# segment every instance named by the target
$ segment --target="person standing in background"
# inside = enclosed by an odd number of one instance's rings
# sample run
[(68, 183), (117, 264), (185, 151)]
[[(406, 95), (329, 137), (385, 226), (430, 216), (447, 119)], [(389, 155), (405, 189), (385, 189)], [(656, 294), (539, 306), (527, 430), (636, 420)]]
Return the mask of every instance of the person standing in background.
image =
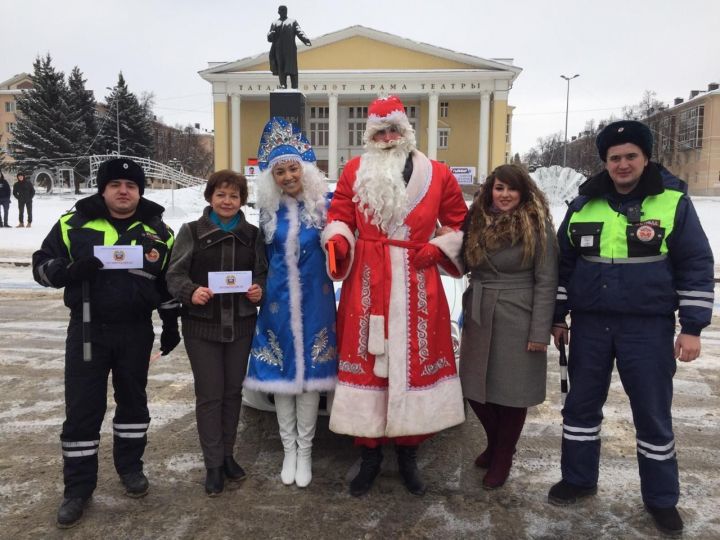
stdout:
[(27, 210), (27, 227), (30, 228), (33, 219), (32, 210), (32, 200), (35, 195), (35, 189), (31, 182), (27, 180), (23, 172), (18, 172), (16, 176), (17, 180), (13, 187), (13, 196), (18, 200), (19, 223), (16, 227), (20, 228), (25, 227), (24, 222), (24, 214), (26, 208)]

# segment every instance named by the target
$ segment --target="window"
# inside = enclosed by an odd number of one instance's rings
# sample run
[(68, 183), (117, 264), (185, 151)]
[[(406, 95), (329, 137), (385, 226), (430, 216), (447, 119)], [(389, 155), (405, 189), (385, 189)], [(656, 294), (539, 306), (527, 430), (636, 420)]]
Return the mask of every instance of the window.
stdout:
[(329, 118), (329, 107), (310, 107), (310, 119), (325, 119)]
[(329, 122), (318, 122), (310, 121), (310, 142), (313, 147), (324, 147), (328, 146), (329, 136)]
[(447, 118), (448, 116), (449, 102), (440, 102), (440, 117), (443, 118)]
[(506, 114), (506, 144), (510, 143), (511, 133), (511, 125), (512, 117), (509, 113), (507, 116)]
[(368, 107), (366, 106), (364, 107), (349, 107), (349, 115), (348, 113), (349, 118), (363, 119), (367, 118), (368, 112)]
[(443, 149), (448, 148), (449, 129), (444, 128), (438, 130), (438, 148)]
[(366, 128), (366, 121), (368, 113), (368, 106), (359, 107), (349, 107), (348, 110), (348, 146), (353, 147), (359, 147), (363, 145), (363, 134)]
[(6, 122), (5, 127), (5, 131), (9, 133), (12, 133), (15, 123), (11, 122)]
[(313, 106), (310, 109), (310, 142), (313, 147), (327, 147), (329, 142), (329, 107)]
[(704, 105), (682, 111), (679, 116), (678, 131), (678, 136), (680, 149), (684, 150), (702, 147), (702, 143), (704, 123)]
[(349, 137), (348, 141), (348, 145), (352, 147), (355, 146), (363, 146), (363, 135), (366, 128), (366, 122), (349, 122), (348, 127), (348, 133)]
[(14, 113), (16, 110), (16, 105), (15, 101), (9, 101), (5, 103), (5, 112)]

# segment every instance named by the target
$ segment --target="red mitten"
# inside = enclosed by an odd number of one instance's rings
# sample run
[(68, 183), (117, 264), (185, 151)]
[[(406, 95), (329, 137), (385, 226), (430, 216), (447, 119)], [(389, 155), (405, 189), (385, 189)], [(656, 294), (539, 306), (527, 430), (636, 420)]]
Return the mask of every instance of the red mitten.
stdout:
[(412, 260), (413, 267), (417, 270), (421, 270), (433, 265), (437, 265), (446, 258), (443, 252), (434, 244), (428, 243), (417, 252)]

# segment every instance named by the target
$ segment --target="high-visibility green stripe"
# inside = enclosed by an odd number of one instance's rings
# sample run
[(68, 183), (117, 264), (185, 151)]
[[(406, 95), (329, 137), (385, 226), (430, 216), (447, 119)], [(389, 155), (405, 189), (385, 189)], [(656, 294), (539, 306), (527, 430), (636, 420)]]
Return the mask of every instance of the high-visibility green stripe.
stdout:
[[(625, 214), (620, 214), (610, 206), (605, 198), (597, 198), (591, 200), (579, 211), (572, 215), (566, 232), (573, 243), (570, 233), (571, 225), (581, 223), (604, 223), (600, 236), (600, 257), (609, 260), (621, 260), (628, 259), (627, 227), (629, 223)], [(660, 254), (666, 254), (668, 250), (666, 240), (673, 230), (677, 205), (683, 194), (678, 191), (668, 189), (661, 194), (645, 197), (641, 206), (641, 222), (656, 221), (665, 229), (660, 248)]]

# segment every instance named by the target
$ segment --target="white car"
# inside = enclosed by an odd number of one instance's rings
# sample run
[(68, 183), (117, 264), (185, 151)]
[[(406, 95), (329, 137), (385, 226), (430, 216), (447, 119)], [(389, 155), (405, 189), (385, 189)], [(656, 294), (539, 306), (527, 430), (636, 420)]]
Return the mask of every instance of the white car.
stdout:
[[(451, 321), (451, 335), (456, 364), (459, 360), (459, 356), (462, 324), (462, 296), (468, 284), (466, 276), (458, 279), (443, 274), (441, 277), (448, 303)], [(247, 389), (243, 389), (243, 404), (263, 411), (275, 411), (274, 398), (272, 394)], [(319, 413), (325, 415), (329, 414), (332, 402), (332, 393), (321, 393)], [(337, 282), (335, 287), (336, 303), (340, 297), (341, 283)]]

